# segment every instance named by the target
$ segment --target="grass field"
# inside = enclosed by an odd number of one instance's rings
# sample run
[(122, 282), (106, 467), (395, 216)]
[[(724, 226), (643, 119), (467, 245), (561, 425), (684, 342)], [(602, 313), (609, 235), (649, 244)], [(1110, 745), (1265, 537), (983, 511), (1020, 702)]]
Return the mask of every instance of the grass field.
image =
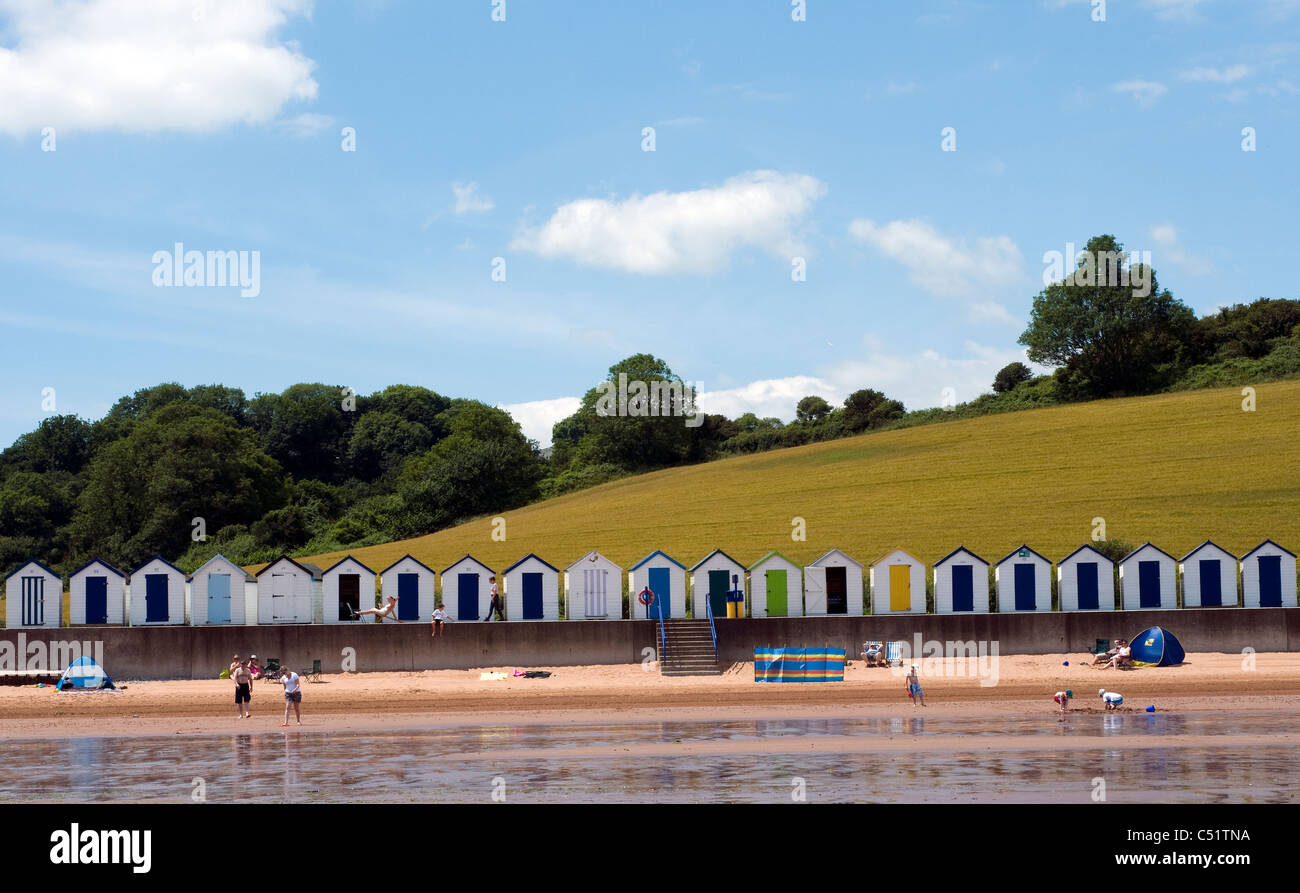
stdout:
[[(439, 572), (467, 552), (499, 570), (532, 551), (562, 570), (593, 547), (625, 567), (660, 548), (689, 567), (717, 546), (748, 566), (773, 548), (804, 564), (836, 546), (866, 565), (897, 545), (929, 564), (961, 545), (994, 562), (1024, 542), (1055, 561), (1091, 538), (1095, 518), (1105, 518), (1105, 536), (1138, 545), (1149, 540), (1177, 557), (1210, 538), (1238, 556), (1268, 536), (1294, 552), (1300, 545), (1300, 381), (1258, 385), (1256, 411), (1243, 411), (1241, 389), (1231, 388), (1079, 404), (885, 432), (628, 478), (505, 513), (507, 541), (493, 542), (491, 519), (482, 518), (424, 537), (358, 549), (351, 554), (378, 571), (408, 552)], [(792, 541), (792, 518), (806, 521), (806, 541)], [(331, 553), (306, 559), (327, 567), (346, 553)]]

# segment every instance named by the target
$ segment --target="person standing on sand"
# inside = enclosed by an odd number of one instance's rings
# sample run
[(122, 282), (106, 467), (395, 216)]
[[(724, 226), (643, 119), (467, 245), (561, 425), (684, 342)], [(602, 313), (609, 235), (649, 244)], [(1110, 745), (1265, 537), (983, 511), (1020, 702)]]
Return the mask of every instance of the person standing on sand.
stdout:
[(1073, 697), (1072, 690), (1068, 689), (1064, 691), (1059, 691), (1053, 696), (1053, 700), (1059, 705), (1062, 713), (1068, 712), (1069, 702)]
[(914, 708), (918, 703), (922, 706), (927, 706), (925, 702), (923, 690), (919, 682), (919, 678), (916, 665), (912, 664), (907, 679), (908, 691), (909, 695), (913, 700)]
[(442, 603), (438, 602), (432, 616), (432, 637), (441, 637), (443, 624), (448, 620), (448, 615), (444, 608)]
[(251, 718), (251, 683), (253, 678), (250, 670), (248, 661), (242, 661), (231, 675), (236, 687), (235, 692), (235, 699), (240, 719)]
[(287, 667), (282, 667), (280, 681), (284, 685), (285, 695), (285, 711), (284, 722), (279, 725), (286, 728), (289, 724), (289, 714), (291, 704), (297, 720), (297, 724), (301, 725), (300, 705), (301, 699), (301, 683), (299, 675)]
[(499, 591), (495, 576), (489, 576), (490, 586), (491, 600), (486, 620), (490, 622), (495, 614), (497, 620), (503, 620)]

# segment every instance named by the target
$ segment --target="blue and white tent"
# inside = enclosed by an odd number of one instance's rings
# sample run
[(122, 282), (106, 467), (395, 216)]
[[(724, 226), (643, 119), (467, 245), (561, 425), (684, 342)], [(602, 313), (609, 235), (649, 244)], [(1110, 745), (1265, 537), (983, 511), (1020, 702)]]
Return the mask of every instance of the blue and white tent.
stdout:
[(99, 664), (92, 657), (82, 656), (73, 661), (65, 670), (58, 681), (55, 691), (90, 691), (116, 688), (111, 679)]

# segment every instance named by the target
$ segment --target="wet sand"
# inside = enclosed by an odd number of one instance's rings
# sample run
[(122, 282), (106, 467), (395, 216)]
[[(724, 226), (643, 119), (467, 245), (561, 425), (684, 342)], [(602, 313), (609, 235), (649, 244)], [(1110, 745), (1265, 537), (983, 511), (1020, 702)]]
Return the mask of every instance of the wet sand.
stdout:
[[(320, 684), (304, 684), (303, 731), (374, 731), (467, 725), (651, 721), (660, 720), (855, 717), (870, 716), (983, 717), (1047, 716), (1059, 712), (1050, 697), (1055, 690), (1075, 690), (1074, 712), (1101, 712), (1097, 688), (1118, 689), (1125, 697), (1124, 712), (1141, 712), (1151, 703), (1161, 712), (1271, 710), (1300, 715), (1300, 653), (1253, 654), (1253, 668), (1242, 655), (1197, 653), (1179, 667), (1107, 670), (1087, 665), (1088, 655), (1008, 656), (981, 670), (954, 660), (921, 662), (927, 707), (914, 707), (904, 692), (903, 673), (851, 663), (841, 683), (755, 683), (751, 663), (736, 664), (720, 677), (664, 677), (639, 665), (546, 668), (554, 674), (548, 679), (479, 680), (479, 672), (514, 668), (324, 675)], [(230, 681), (207, 681), (130, 682), (123, 692), (68, 694), (45, 688), (0, 686), (0, 738), (27, 738), (278, 732), (285, 702), (278, 684), (255, 682), (252, 720), (237, 719)], [(769, 751), (772, 742), (754, 742), (756, 747)], [(978, 749), (994, 745), (985, 739)]]

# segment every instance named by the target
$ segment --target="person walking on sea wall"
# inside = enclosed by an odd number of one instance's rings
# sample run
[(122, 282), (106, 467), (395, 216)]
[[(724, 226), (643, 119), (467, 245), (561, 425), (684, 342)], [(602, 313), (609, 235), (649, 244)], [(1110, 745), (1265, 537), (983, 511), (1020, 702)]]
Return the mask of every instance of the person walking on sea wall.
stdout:
[(486, 620), (490, 621), (495, 617), (499, 621), (503, 620), (502, 611), (498, 585), (495, 576), (489, 577), (490, 585), (491, 600)]

